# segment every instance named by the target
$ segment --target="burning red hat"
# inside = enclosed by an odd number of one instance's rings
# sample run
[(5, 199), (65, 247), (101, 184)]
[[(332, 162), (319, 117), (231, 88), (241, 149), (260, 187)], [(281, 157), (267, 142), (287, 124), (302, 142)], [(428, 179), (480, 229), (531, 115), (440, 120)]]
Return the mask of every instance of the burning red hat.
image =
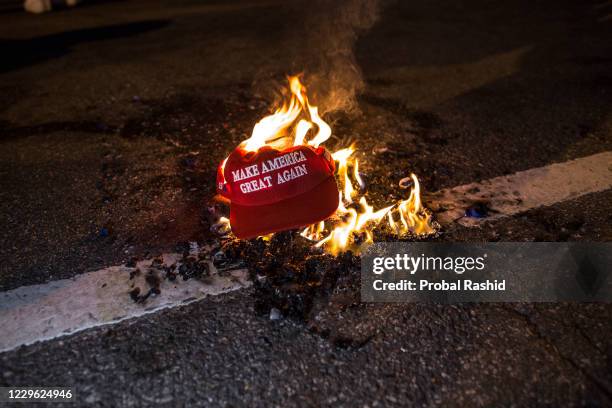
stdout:
[(255, 152), (249, 152), (238, 146), (218, 168), (217, 179), (217, 187), (218, 193), (230, 200), (230, 224), (235, 235), (239, 238), (250, 238), (284, 230), (306, 226), (328, 218), (336, 211), (339, 203), (339, 194), (334, 175), (334, 161), (329, 153), (322, 147), (299, 145), (280, 151), (266, 145)]

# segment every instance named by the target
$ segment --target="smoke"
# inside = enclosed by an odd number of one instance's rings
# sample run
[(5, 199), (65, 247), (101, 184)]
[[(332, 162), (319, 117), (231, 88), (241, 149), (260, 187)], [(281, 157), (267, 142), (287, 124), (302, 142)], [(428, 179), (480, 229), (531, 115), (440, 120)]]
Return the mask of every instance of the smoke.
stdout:
[(358, 35), (369, 29), (378, 19), (380, 8), (380, 0), (315, 0), (302, 2), (298, 11), (304, 18), (304, 25), (300, 28), (295, 48), (294, 67), (298, 72), (304, 72), (309, 94), (314, 92), (314, 101), (320, 108), (322, 112), (344, 111), (351, 112), (357, 111), (356, 95), (365, 87), (362, 72), (357, 63), (354, 51)]
[(289, 3), (286, 17), (285, 25), (277, 28), (278, 47), (281, 54), (281, 67), (270, 65), (262, 66), (256, 74), (252, 86), (256, 95), (272, 102), (277, 107), (283, 99), (283, 94), (279, 90), (286, 92), (287, 82), (278, 74), (293, 75), (304, 73), (303, 82), (307, 88), (310, 102), (318, 106), (320, 114), (338, 111), (353, 113), (358, 112), (356, 97), (364, 87), (364, 81), (354, 51), (358, 36), (366, 31), (377, 21), (380, 10), (380, 0), (303, 0)]

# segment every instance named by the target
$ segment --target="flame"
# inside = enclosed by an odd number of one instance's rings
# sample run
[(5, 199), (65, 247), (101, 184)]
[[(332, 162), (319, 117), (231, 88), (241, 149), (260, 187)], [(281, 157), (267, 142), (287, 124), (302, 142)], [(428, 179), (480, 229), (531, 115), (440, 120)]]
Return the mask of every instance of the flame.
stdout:
[(361, 212), (353, 208), (346, 208), (341, 200), (337, 213), (343, 221), (337, 224), (328, 236), (318, 241), (314, 246), (321, 247), (325, 246), (330, 252), (335, 254), (347, 249), (356, 240), (362, 243), (369, 243), (373, 242), (372, 229), (380, 222), (393, 206), (390, 206), (377, 211), (374, 211), (372, 206), (369, 205), (365, 197), (361, 197), (359, 201)]
[(339, 150), (332, 154), (332, 158), (338, 163), (337, 169), (337, 173), (338, 177), (343, 185), (342, 191), (344, 192), (344, 196), (341, 195), (341, 202), (342, 198), (349, 203), (352, 203), (352, 198), (355, 192), (350, 179), (349, 175), (348, 168), (350, 161), (349, 159), (355, 150), (354, 145), (351, 145), (350, 147)]
[[(316, 242), (315, 246), (325, 248), (329, 253), (336, 254), (350, 249), (358, 250), (360, 245), (373, 242), (373, 229), (378, 228), (386, 228), (397, 236), (404, 236), (408, 234), (422, 235), (434, 232), (430, 215), (422, 205), (420, 197), (420, 184), (415, 174), (409, 175), (414, 183), (408, 199), (376, 211), (367, 201), (364, 196), (360, 196), (358, 208), (352, 205), (357, 192), (353, 186), (353, 181), (350, 176), (349, 167), (353, 167), (352, 177), (363, 191), (365, 184), (358, 171), (358, 160), (351, 157), (355, 150), (355, 145), (337, 151), (331, 155), (337, 163), (337, 175), (340, 186), (340, 203), (335, 215), (328, 220), (332, 225), (327, 236), (321, 238), (326, 228), (324, 222), (305, 228), (300, 234), (306, 238)], [(398, 218), (399, 222), (394, 221)]]
[[(263, 118), (254, 127), (251, 136), (240, 145), (245, 151), (256, 151), (263, 146), (268, 145), (281, 150), (288, 147), (306, 144), (316, 147), (325, 142), (331, 135), (331, 127), (320, 118), (317, 107), (310, 105), (306, 93), (306, 89), (301, 83), (298, 76), (288, 76), (290, 94), (289, 101), (285, 101), (274, 113)], [(306, 137), (312, 127), (316, 128), (316, 133), (310, 141), (306, 141)], [(301, 118), (296, 125), (296, 119)]]
[[(331, 155), (337, 164), (336, 168), (340, 194), (339, 206), (334, 215), (327, 220), (308, 226), (301, 231), (302, 236), (314, 242), (316, 247), (320, 247), (333, 254), (348, 250), (358, 250), (362, 244), (373, 242), (375, 229), (380, 228), (401, 237), (407, 234), (421, 235), (434, 232), (429, 212), (422, 205), (420, 195), (420, 185), (416, 175), (410, 174), (414, 186), (407, 199), (378, 210), (374, 209), (361, 194), (365, 191), (366, 185), (359, 172), (359, 162), (353, 155), (357, 148), (353, 145), (336, 151)], [(281, 107), (272, 114), (261, 119), (254, 127), (250, 138), (240, 143), (243, 150), (255, 151), (266, 145), (281, 150), (292, 146), (307, 145), (317, 147), (329, 139), (332, 132), (331, 128), (319, 115), (317, 107), (310, 105), (305, 88), (301, 83), (298, 76), (288, 76), (290, 94)]]

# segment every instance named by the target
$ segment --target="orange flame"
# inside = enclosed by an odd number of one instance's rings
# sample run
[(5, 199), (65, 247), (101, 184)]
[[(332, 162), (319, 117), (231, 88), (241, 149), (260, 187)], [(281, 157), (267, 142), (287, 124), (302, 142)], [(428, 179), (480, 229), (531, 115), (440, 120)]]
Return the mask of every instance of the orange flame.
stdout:
[[(301, 83), (298, 76), (288, 76), (291, 94), (289, 101), (284, 103), (282, 107), (278, 109), (272, 114), (261, 119), (254, 127), (251, 137), (242, 143), (242, 147), (248, 151), (255, 151), (266, 145), (272, 146), (280, 150), (292, 146), (306, 144), (316, 147), (325, 142), (331, 135), (331, 129), (327, 123), (322, 120), (318, 114), (318, 108), (309, 104), (305, 88)], [(318, 130), (310, 141), (306, 141), (306, 137), (313, 126)], [(304, 117), (295, 124), (299, 116)]]
[[(362, 190), (366, 187), (358, 171), (358, 160), (352, 157), (356, 147), (352, 146), (337, 151), (331, 155), (337, 163), (337, 174), (340, 190), (340, 203), (335, 216), (326, 221), (332, 224), (329, 229), (325, 228), (325, 222), (313, 225), (304, 229), (300, 235), (316, 242), (315, 246), (325, 248), (329, 253), (336, 254), (351, 249), (358, 251), (361, 244), (373, 242), (373, 229), (386, 227), (397, 236), (403, 236), (411, 233), (417, 235), (429, 234), (435, 231), (432, 225), (430, 215), (422, 205), (420, 197), (420, 185), (416, 176), (411, 174), (414, 185), (408, 199), (376, 211), (368, 203), (364, 196), (359, 197), (359, 208), (350, 207), (357, 192), (353, 185), (353, 179)], [(328, 235), (321, 239), (326, 230), (330, 231)], [(349, 168), (353, 166), (352, 179), (350, 175)], [(398, 218), (399, 222), (394, 221)]]
[[(417, 177), (412, 173), (413, 186), (408, 199), (378, 210), (369, 205), (365, 197), (358, 195), (365, 190), (365, 184), (359, 173), (359, 161), (353, 157), (354, 145), (338, 150), (331, 155), (337, 163), (337, 178), (339, 183), (340, 197), (339, 206), (335, 214), (327, 220), (308, 226), (301, 232), (302, 236), (315, 242), (315, 247), (321, 247), (333, 254), (351, 249), (357, 251), (362, 243), (373, 242), (373, 232), (376, 227), (385, 228), (398, 236), (410, 233), (417, 235), (428, 234), (434, 232), (429, 213), (422, 206), (420, 195), (420, 187)], [(317, 147), (330, 138), (332, 132), (330, 126), (319, 116), (317, 107), (309, 104), (305, 88), (297, 76), (288, 76), (290, 95), (288, 100), (272, 114), (261, 119), (254, 127), (250, 138), (241, 143), (241, 147), (248, 151), (255, 151), (266, 145), (281, 150), (291, 146), (306, 145)], [(353, 201), (357, 199), (358, 205)]]

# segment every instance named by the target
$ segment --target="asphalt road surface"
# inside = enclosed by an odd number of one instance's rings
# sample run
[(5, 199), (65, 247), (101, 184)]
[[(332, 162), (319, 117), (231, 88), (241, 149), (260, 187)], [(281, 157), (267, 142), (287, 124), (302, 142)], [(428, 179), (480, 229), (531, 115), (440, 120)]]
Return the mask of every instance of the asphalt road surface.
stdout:
[[(269, 84), (289, 73), (309, 70), (308, 36), (300, 6), (283, 2), (99, 1), (37, 17), (6, 7), (0, 13), (0, 291), (46, 282), (183, 248), (188, 242), (213, 240), (203, 209), (214, 193), (216, 166), (267, 111)], [(351, 313), (334, 312), (327, 324), (337, 343), (292, 319), (273, 320), (255, 313), (253, 289), (243, 290), (0, 354), (0, 386), (73, 386), (80, 402), (102, 406), (195, 405), (226, 406), (496, 406), (611, 406), (612, 402), (612, 306), (599, 304), (363, 305)], [(373, 187), (371, 201), (379, 204), (402, 193), (394, 186), (411, 171), (418, 175), (424, 192), (437, 190), (612, 150), (612, 3), (600, 1), (485, 2), (415, 1), (386, 3), (377, 22), (356, 40), (355, 55), (366, 85), (358, 99), (359, 113), (329, 115), (336, 141), (356, 140), (366, 177), (389, 180)], [(448, 226), (440, 239), (452, 241), (611, 241), (612, 191), (607, 190), (493, 222), (481, 228)]]

